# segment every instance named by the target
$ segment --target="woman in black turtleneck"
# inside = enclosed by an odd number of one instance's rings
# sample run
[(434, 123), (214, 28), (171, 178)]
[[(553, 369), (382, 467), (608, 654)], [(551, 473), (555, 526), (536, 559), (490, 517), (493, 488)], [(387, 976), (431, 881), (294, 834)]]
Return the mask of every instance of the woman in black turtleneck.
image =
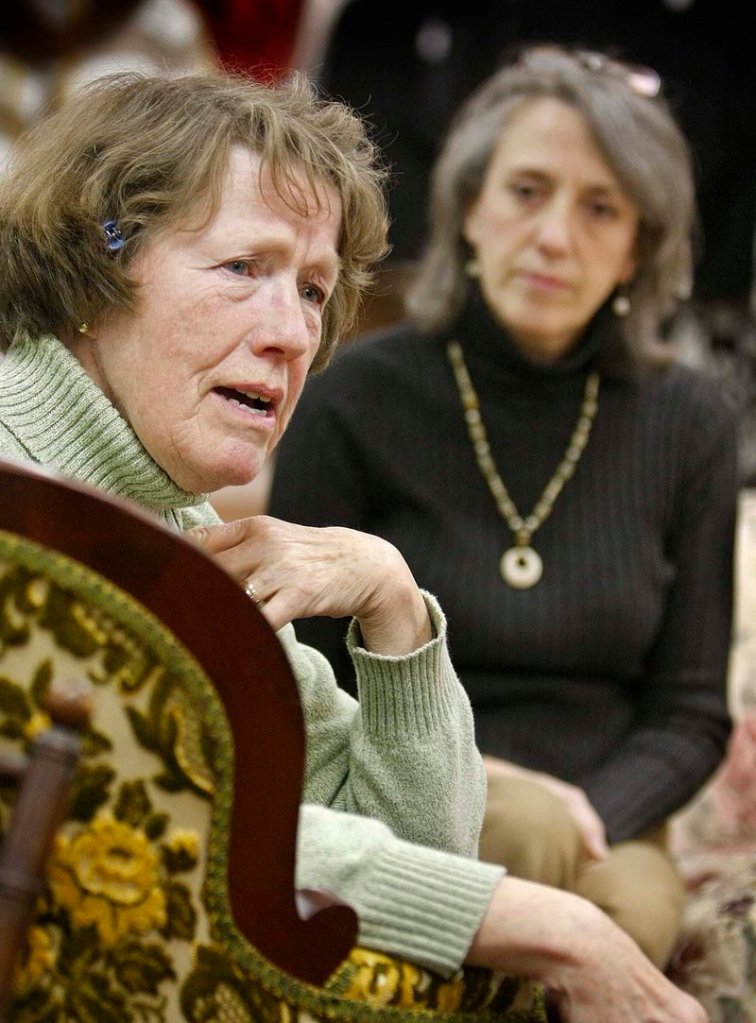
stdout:
[[(598, 903), (625, 928), (660, 967), (666, 964), (679, 928), (683, 889), (666, 847), (666, 820), (693, 796), (722, 759), (729, 730), (725, 681), (731, 622), (732, 556), (736, 495), (734, 423), (709, 382), (674, 362), (658, 340), (659, 325), (688, 285), (693, 198), (688, 150), (652, 76), (596, 56), (548, 48), (529, 49), (474, 93), (453, 123), (433, 176), (431, 238), (410, 298), (411, 323), (348, 347), (323, 377), (311, 380), (279, 454), (270, 507), (274, 515), (318, 525), (344, 525), (381, 534), (400, 548), (420, 584), (438, 595), (449, 620), (452, 656), (474, 704), (479, 745), (487, 757), (490, 793), (480, 852), (516, 875), (568, 888)], [(315, 620), (302, 624), (301, 636), (349, 671), (341, 622)]]

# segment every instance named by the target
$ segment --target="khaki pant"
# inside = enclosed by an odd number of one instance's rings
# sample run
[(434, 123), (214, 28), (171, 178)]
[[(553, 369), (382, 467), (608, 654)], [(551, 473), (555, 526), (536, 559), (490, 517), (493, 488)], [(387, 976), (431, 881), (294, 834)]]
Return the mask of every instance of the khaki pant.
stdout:
[(512, 876), (546, 884), (579, 894), (600, 907), (635, 940), (652, 961), (663, 970), (669, 959), (680, 929), (684, 895), (682, 880), (667, 848), (665, 826), (632, 840), (612, 845), (608, 858), (601, 861), (589, 857), (585, 851), (578, 829), (562, 801), (535, 782), (516, 778), (489, 778), (488, 799), (480, 846), (480, 859), (504, 865)]

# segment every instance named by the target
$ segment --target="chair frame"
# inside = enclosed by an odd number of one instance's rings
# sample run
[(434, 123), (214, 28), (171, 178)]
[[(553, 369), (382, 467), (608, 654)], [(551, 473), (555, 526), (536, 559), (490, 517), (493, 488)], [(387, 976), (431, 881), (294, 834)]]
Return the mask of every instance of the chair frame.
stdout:
[(294, 881), (297, 827), (305, 760), (304, 724), (296, 683), (282, 646), (270, 626), (239, 585), (191, 541), (173, 533), (140, 508), (35, 466), (0, 460), (0, 529), (20, 535), (78, 561), (122, 589), (155, 615), (188, 649), (212, 681), (223, 703), (234, 740), (234, 796), (229, 837), (228, 884), (231, 909), (236, 927), (259, 952), (284, 971), (311, 984), (322, 985), (356, 943), (357, 917), (352, 909), (325, 892), (295, 892)]

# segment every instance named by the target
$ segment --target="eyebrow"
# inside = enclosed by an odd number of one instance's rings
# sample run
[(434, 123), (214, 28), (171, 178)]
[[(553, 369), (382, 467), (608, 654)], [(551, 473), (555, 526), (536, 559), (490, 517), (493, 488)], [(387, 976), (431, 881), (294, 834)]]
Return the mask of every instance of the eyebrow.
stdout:
[(319, 272), (332, 279), (334, 286), (338, 279), (343, 269), (343, 261), (339, 253), (334, 250), (333, 255), (329, 255), (325, 261), (315, 260), (312, 265)]
[[(529, 176), (546, 182), (553, 181), (557, 175), (538, 167), (533, 167), (524, 165), (519, 167), (512, 167), (506, 172), (505, 179), (520, 176)], [(619, 184), (606, 181), (594, 181), (585, 183), (581, 187), (588, 190), (595, 191), (600, 191), (609, 194), (625, 196), (625, 193)]]

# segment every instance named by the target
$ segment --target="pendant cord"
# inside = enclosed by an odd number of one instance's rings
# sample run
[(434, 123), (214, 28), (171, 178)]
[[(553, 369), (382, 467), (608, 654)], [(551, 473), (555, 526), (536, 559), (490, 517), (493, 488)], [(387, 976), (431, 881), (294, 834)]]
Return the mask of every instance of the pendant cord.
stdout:
[(473, 447), (478, 466), (495, 500), (499, 512), (513, 534), (518, 548), (528, 548), (532, 537), (549, 516), (558, 497), (566, 483), (572, 476), (588, 441), (598, 408), (600, 378), (598, 373), (592, 371), (587, 378), (578, 419), (561, 461), (529, 515), (522, 519), (497, 469), (492, 456), (486, 430), (481, 416), (479, 399), (471, 380), (464, 358), (462, 349), (457, 341), (447, 343), (447, 355), (453, 371), (463, 409), (469, 437)]

